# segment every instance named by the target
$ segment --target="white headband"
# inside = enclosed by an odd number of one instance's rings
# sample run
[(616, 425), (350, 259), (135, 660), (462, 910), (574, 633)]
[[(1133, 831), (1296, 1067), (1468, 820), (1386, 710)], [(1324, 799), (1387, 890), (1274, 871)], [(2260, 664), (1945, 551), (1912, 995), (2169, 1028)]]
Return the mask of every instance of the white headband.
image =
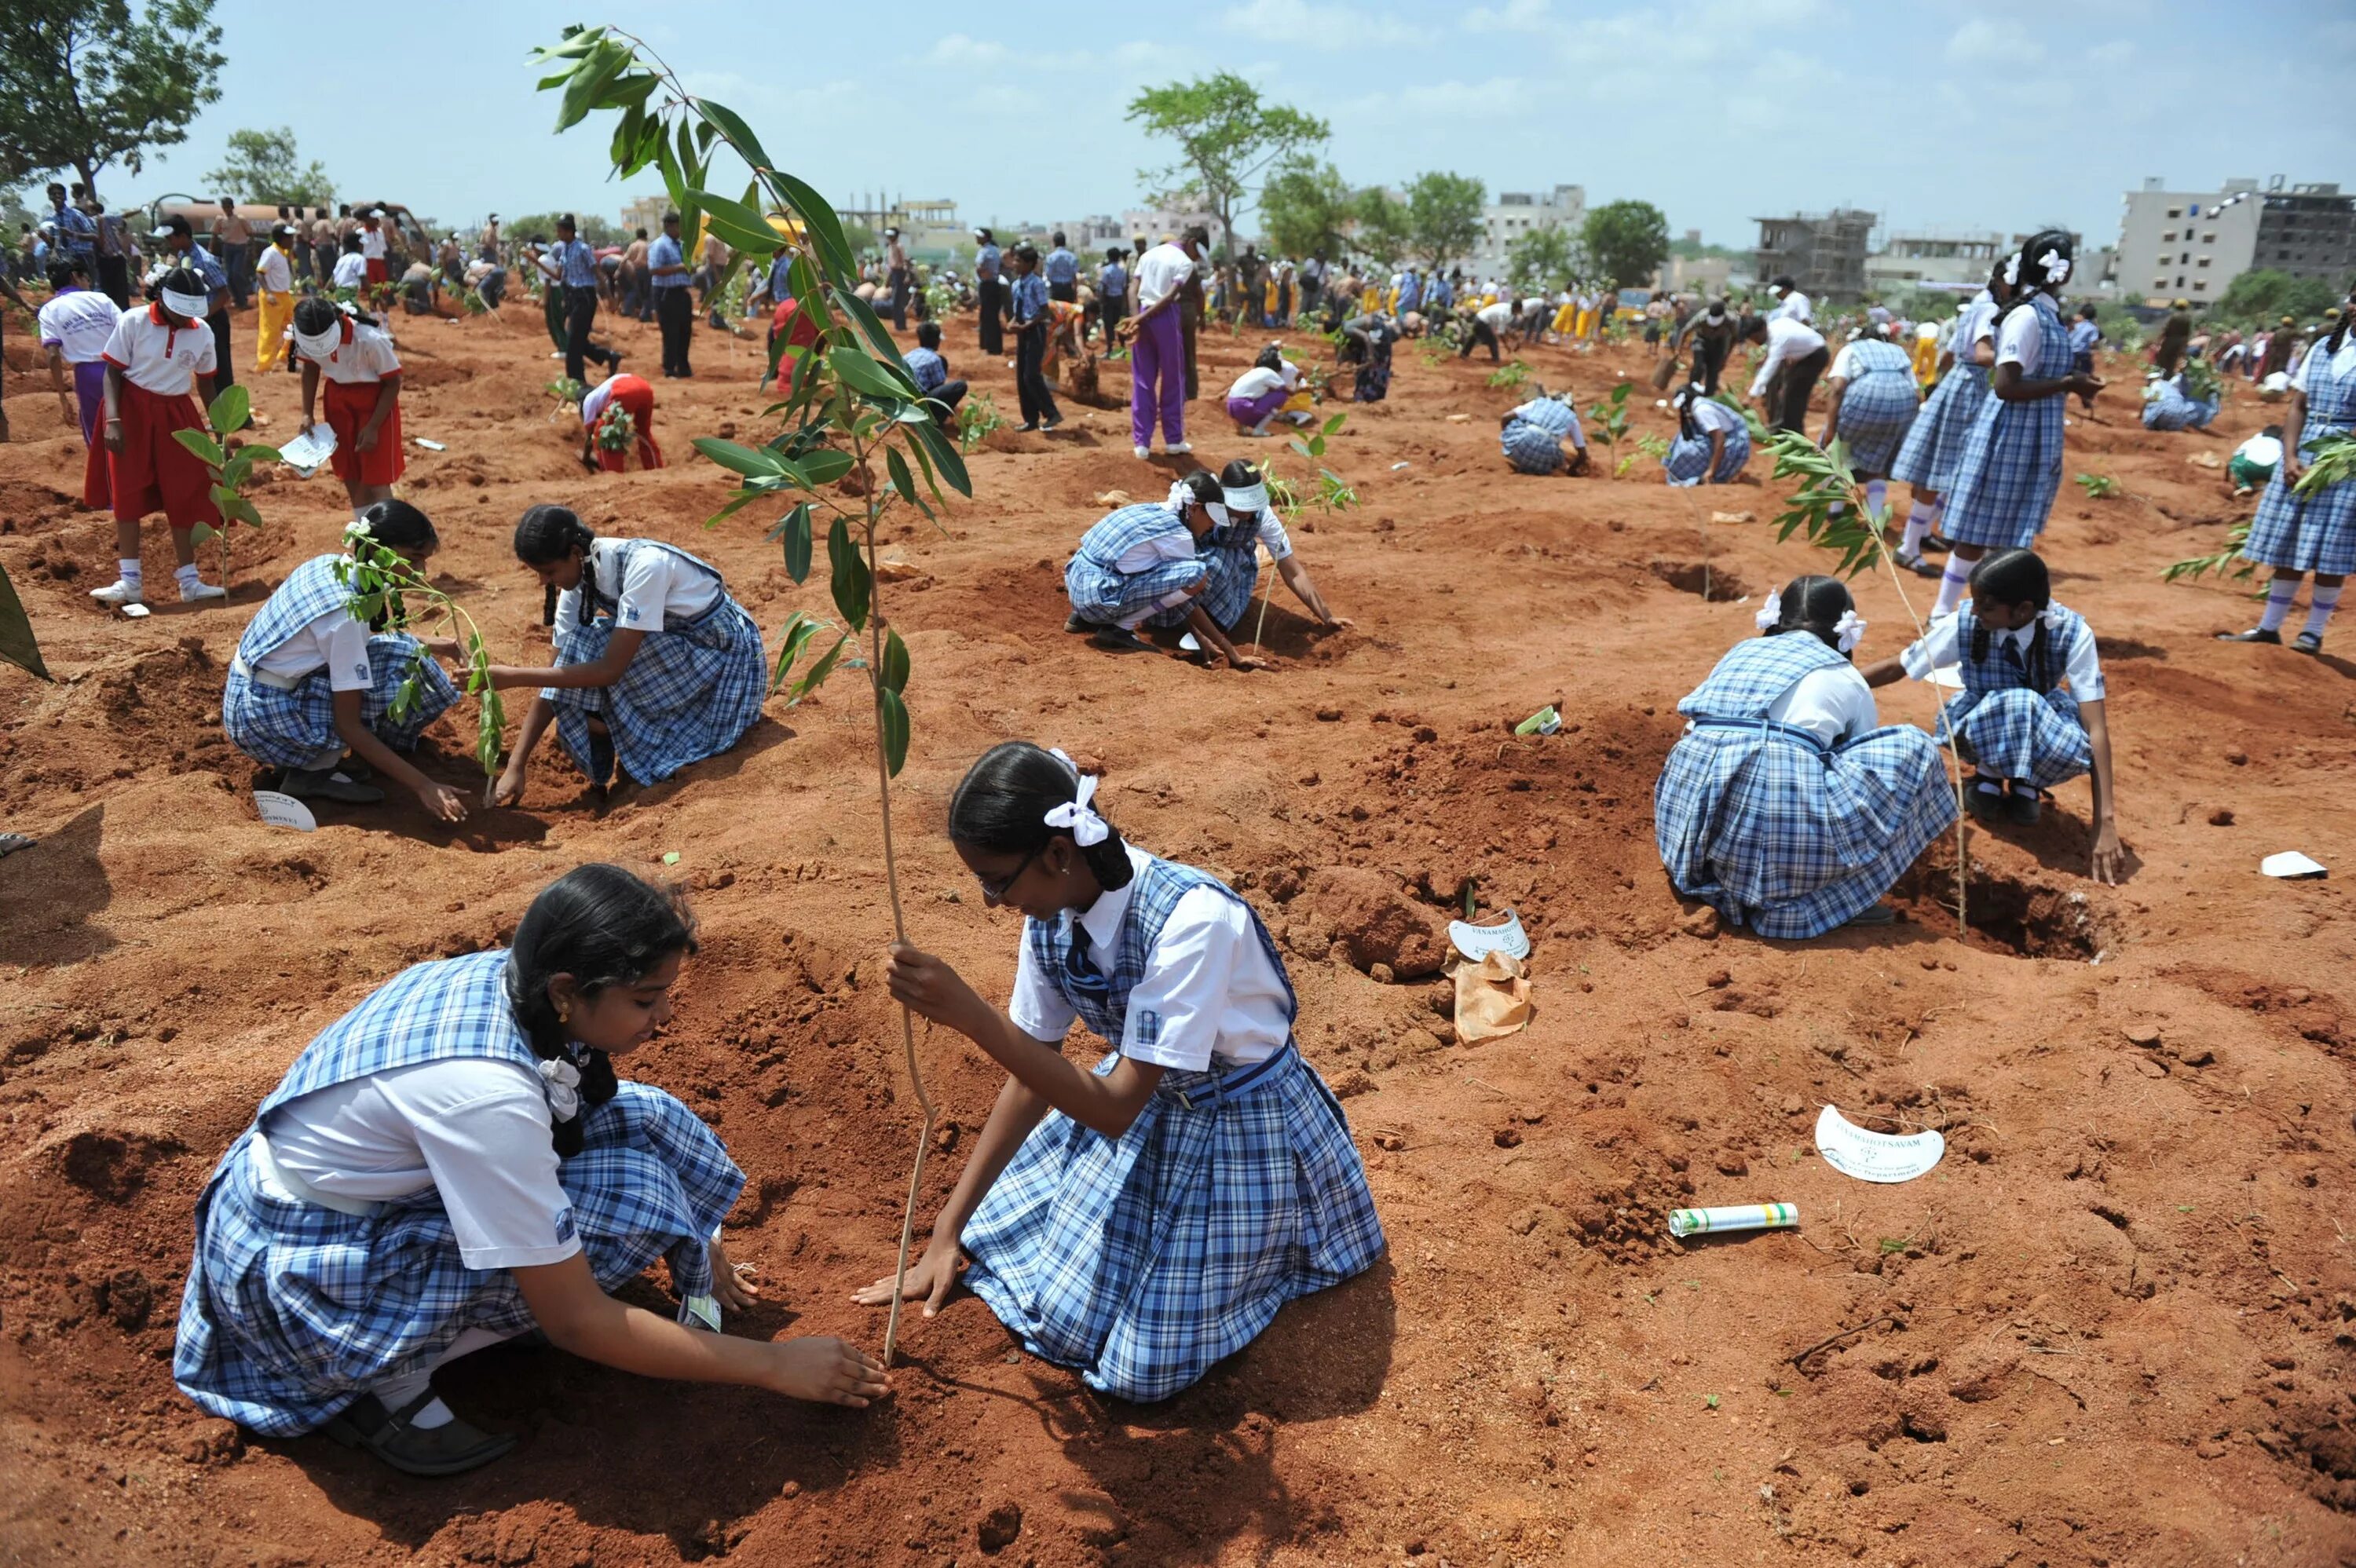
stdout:
[(1223, 487), (1223, 496), (1226, 509), (1230, 512), (1259, 512), (1267, 510), (1269, 505), (1269, 495), (1264, 483), (1256, 483), (1248, 486), (1234, 487)]
[(209, 295), (202, 293), (185, 293), (168, 289), (159, 290), (160, 299), (166, 309), (176, 315), (201, 322), (209, 317), (210, 307)]
[(1771, 590), (1762, 607), (1754, 615), (1754, 623), (1761, 632), (1773, 631), (1780, 624), (1782, 609), (1780, 595), (1780, 590)]
[(342, 345), (340, 325), (317, 335), (306, 335), (297, 331), (293, 334), (297, 349), (305, 357), (316, 361), (324, 361), (333, 356)]
[(1080, 772), (1068, 755), (1059, 749), (1052, 749), (1050, 753), (1074, 771), (1078, 794), (1074, 801), (1058, 805), (1046, 813), (1043, 820), (1048, 827), (1068, 830), (1076, 845), (1085, 849), (1105, 841), (1110, 835), (1109, 826), (1090, 806), (1098, 781), (1093, 776)]
[(1833, 627), (1839, 651), (1845, 655), (1852, 652), (1861, 641), (1869, 623), (1858, 616), (1853, 607), (1843, 613)]

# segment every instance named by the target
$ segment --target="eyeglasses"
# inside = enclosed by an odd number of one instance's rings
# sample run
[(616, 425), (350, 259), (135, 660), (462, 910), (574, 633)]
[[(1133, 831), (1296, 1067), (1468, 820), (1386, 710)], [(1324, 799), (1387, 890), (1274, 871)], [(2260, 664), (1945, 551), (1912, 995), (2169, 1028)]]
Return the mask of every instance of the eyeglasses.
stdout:
[(1012, 872), (1000, 879), (978, 879), (982, 892), (989, 902), (1002, 903), (1012, 887), (1047, 848), (1047, 843), (1043, 843), (1025, 855)]

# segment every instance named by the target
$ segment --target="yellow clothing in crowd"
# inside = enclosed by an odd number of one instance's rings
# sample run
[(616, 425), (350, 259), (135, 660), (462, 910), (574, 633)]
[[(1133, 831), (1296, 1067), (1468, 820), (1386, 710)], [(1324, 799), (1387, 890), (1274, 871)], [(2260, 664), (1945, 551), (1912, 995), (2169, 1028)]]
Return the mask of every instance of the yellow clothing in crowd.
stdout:
[(1925, 322), (1918, 331), (1912, 350), (1912, 369), (1920, 385), (1927, 389), (1937, 381), (1937, 362), (1940, 355), (1937, 326)]
[(291, 324), (294, 313), (294, 296), (292, 292), (279, 293), (262, 289), (258, 291), (258, 321), (254, 368), (257, 372), (269, 372), (281, 367), (287, 352), (286, 331)]

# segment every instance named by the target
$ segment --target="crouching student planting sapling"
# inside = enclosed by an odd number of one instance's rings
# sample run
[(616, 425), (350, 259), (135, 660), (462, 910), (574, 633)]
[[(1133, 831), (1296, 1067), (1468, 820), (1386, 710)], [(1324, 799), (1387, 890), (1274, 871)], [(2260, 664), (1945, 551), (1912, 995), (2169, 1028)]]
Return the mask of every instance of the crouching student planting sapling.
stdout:
[(1067, 594), (1073, 608), (1066, 631), (1091, 634), (1097, 645), (1118, 653), (1151, 648), (1136, 630), (1158, 612), (1179, 610), (1200, 643), (1238, 671), (1266, 667), (1265, 661), (1242, 654), (1197, 603), (1209, 588), (1209, 568), (1199, 542), (1228, 522), (1220, 482), (1207, 471), (1198, 470), (1173, 485), (1164, 503), (1125, 506), (1096, 523), (1084, 535), (1065, 573)]

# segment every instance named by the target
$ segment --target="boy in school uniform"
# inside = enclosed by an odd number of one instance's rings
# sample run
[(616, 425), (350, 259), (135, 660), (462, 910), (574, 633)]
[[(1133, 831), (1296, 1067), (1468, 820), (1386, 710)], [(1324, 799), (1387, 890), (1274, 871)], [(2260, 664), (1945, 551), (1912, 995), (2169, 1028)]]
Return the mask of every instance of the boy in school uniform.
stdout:
[(204, 415), (190, 392), (201, 381), (208, 403), (213, 395), (218, 352), (214, 337), (202, 325), (211, 296), (206, 282), (183, 267), (160, 279), (154, 303), (121, 314), (104, 347), (104, 442), (110, 455), (109, 491), (116, 519), (119, 576), (115, 582), (90, 593), (101, 604), (119, 608), (144, 603), (140, 533), (142, 518), (155, 510), (166, 514), (177, 562), (176, 577), (183, 603), (198, 603), (225, 598), (225, 589), (199, 581), (192, 531), (198, 522), (218, 529), (222, 518), (211, 496), (211, 473), (203, 461), (172, 437), (176, 430), (206, 428)]
[(916, 328), (918, 346), (904, 356), (919, 390), (928, 401), (939, 406), (933, 411), (936, 421), (945, 428), (954, 427), (957, 409), (969, 389), (964, 379), (951, 379), (945, 357), (940, 354), (941, 330), (937, 322), (925, 321)]
[(1077, 259), (1067, 247), (1066, 234), (1059, 230), (1053, 234), (1051, 240), (1052, 249), (1043, 261), (1041, 269), (1046, 282), (1049, 297), (1052, 301), (1072, 303), (1077, 300)]

